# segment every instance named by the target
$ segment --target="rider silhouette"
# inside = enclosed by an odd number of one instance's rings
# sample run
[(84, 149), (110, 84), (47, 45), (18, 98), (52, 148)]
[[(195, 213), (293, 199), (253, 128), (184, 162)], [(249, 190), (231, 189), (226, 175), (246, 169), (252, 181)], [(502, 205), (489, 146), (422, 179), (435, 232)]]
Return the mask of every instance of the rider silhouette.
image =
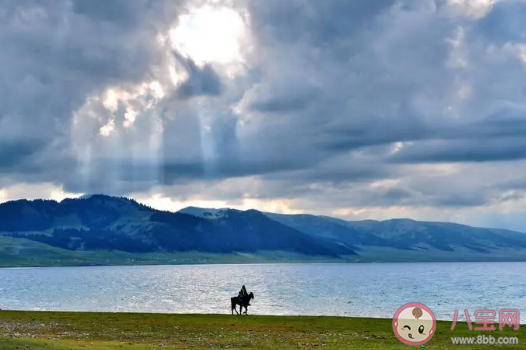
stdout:
[[(245, 285), (243, 285), (238, 295), (238, 297), (242, 302), (243, 298), (248, 296), (248, 293), (247, 293)], [(247, 304), (250, 305), (250, 303)]]

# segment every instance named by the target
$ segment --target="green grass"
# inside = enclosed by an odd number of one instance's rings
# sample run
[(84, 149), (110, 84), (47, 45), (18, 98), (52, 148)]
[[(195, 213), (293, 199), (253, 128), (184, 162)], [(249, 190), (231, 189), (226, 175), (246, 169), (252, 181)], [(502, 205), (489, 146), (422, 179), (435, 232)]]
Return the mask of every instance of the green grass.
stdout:
[[(301, 349), (411, 349), (396, 338), (393, 333), (390, 319), (322, 317), (200, 315), (111, 313), (77, 313), (0, 311), (0, 350), (74, 350), (87, 349), (92, 350), (213, 349), (269, 349), (278, 350)], [(512, 349), (524, 349), (523, 341), (526, 340), (526, 326), (516, 331), (507, 328), (502, 331), (469, 331), (466, 323), (457, 323), (455, 330), (450, 330), (451, 322), (438, 322), (436, 335), (424, 347), (430, 349), (484, 349), (489, 345), (452, 345), (450, 338), (461, 336), (491, 335), (496, 338), (503, 336), (519, 337), (519, 345), (507, 345), (501, 347)], [(491, 348), (500, 348), (495, 345)]]
[(260, 252), (256, 254), (239, 253), (235, 254), (217, 254), (198, 252), (152, 253), (131, 253), (119, 251), (75, 251), (58, 248), (26, 239), (0, 236), (0, 267), (24, 267), (65, 266), (110, 265), (115, 266), (138, 265), (155, 265), (168, 264), (181, 265), (185, 264), (248, 263), (301, 262), (336, 262), (340, 260), (321, 257), (308, 257), (303, 255), (284, 252)]

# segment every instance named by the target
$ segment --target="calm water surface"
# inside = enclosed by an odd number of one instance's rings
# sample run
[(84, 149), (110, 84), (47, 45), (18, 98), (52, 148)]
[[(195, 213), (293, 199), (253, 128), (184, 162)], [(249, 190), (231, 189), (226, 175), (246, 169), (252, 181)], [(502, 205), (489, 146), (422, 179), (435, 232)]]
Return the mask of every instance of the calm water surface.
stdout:
[(26, 310), (117, 311), (187, 313), (229, 313), (229, 298), (237, 294), (242, 284), (255, 294), (249, 313), (273, 315), (324, 315), (392, 317), (399, 307), (410, 302), (419, 302), (429, 306), (438, 319), (452, 320), (456, 309), (462, 316), (466, 308), (472, 316), (478, 309), (498, 310), (506, 308), (515, 308), (521, 311), (521, 323), (526, 323), (526, 263), (411, 263), (379, 264), (297, 264), (239, 265), (159, 266), (119, 267), (77, 267), (0, 269), (0, 308)]

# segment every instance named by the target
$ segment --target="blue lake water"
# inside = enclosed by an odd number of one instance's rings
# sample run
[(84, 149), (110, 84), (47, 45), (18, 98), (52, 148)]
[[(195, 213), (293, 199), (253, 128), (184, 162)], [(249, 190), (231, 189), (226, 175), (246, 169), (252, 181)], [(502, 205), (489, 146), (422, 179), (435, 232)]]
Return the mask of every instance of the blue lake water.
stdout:
[(423, 303), (433, 311), (437, 319), (452, 320), (456, 309), (464, 319), (464, 309), (473, 317), (475, 311), (484, 309), (495, 310), (498, 316), (499, 309), (519, 309), (521, 322), (526, 324), (526, 263), (379, 263), (375, 264), (287, 264), (103, 267), (77, 267), (0, 269), (0, 308), (26, 310), (107, 311), (189, 313), (230, 313), (229, 298), (237, 294), (242, 284), (256, 294), (248, 313), (272, 315), (322, 315), (392, 317), (400, 306), (410, 302)]

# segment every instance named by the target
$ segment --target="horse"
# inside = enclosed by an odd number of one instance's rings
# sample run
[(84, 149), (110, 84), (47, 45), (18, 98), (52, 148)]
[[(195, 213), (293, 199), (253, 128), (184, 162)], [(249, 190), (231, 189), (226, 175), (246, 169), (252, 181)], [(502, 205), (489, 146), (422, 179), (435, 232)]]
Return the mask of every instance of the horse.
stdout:
[[(247, 315), (248, 309), (248, 307), (250, 300), (254, 299), (254, 295), (251, 291), (247, 296), (243, 296), (240, 301), (240, 297), (232, 297), (231, 300), (231, 307), (232, 315), (234, 314), (234, 310), (236, 311), (237, 315), (243, 314), (242, 310), (244, 306), (245, 310), (244, 314)], [(237, 305), (240, 305), (240, 312), (237, 311)]]

